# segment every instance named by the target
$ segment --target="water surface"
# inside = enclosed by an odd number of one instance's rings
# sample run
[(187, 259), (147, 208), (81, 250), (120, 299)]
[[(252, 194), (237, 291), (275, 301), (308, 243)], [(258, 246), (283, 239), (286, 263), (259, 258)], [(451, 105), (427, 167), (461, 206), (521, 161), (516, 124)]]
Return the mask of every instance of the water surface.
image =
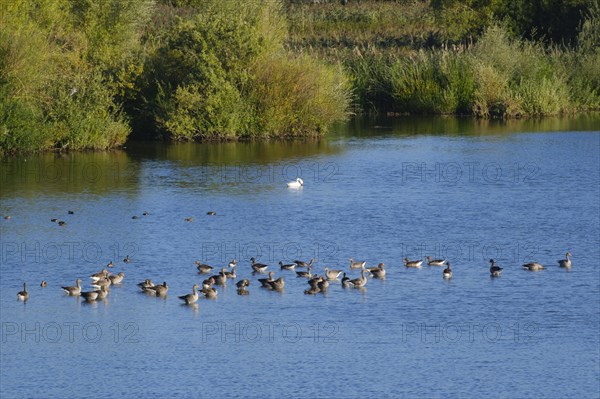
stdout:
[[(0, 213), (13, 218), (1, 221), (0, 312), (2, 323), (0, 397), (243, 397), (279, 398), (284, 393), (294, 397), (517, 397), (600, 397), (600, 290), (599, 257), (600, 135), (597, 118), (588, 117), (495, 123), (447, 118), (361, 120), (340, 127), (324, 140), (299, 142), (195, 144), (130, 143), (126, 149), (107, 153), (48, 154), (2, 160)], [(343, 269), (355, 279), (359, 272), (348, 270), (349, 257), (367, 261), (369, 267), (384, 261), (388, 271), (387, 280), (369, 279), (365, 290), (344, 289), (336, 282), (325, 295), (303, 295), (307, 281), (279, 268), (277, 262), (315, 258), (318, 274), (325, 267)], [(200, 299), (197, 307), (181, 305), (178, 299), (206, 276), (197, 275), (194, 259), (222, 268), (234, 257), (239, 259), (238, 278), (251, 278), (250, 296), (238, 296), (231, 281), (214, 300)], [(112, 289), (107, 301), (90, 304), (63, 294), (59, 288), (81, 277), (89, 290), (89, 276), (111, 261), (126, 274), (124, 285)], [(252, 255), (286, 280), (282, 294), (261, 289), (249, 266)], [(454, 278), (444, 281), (441, 267), (404, 268), (402, 259), (449, 258)], [(168, 282), (171, 291), (165, 300), (142, 295), (134, 284), (146, 278)], [(505, 269), (501, 278), (490, 279), (488, 259), (492, 257)], [(521, 263), (538, 260), (548, 268), (536, 273), (521, 270)], [(572, 270), (559, 269), (557, 262), (568, 250), (574, 254)], [(306, 181), (303, 190), (287, 189), (285, 183), (299, 175)], [(15, 299), (25, 280), (31, 297), (25, 305)], [(67, 226), (59, 227), (51, 218), (65, 220)]]

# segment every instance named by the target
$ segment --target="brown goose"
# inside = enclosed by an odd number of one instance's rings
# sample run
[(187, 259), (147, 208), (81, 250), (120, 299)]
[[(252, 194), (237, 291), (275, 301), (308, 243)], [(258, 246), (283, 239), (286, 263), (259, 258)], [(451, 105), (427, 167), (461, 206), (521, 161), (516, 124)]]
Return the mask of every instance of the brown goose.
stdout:
[(271, 288), (270, 282), (274, 281), (273, 280), (274, 272), (272, 271), (268, 273), (269, 278), (262, 278), (257, 280), (261, 283), (261, 287), (266, 288)]
[(371, 274), (374, 278), (378, 278), (383, 279), (386, 275), (386, 271), (384, 267), (384, 263), (379, 263), (377, 267), (367, 269)]
[(426, 257), (426, 258), (428, 266), (444, 266), (446, 262), (446, 260), (438, 259), (433, 259), (429, 256)]
[(544, 266), (536, 262), (532, 262), (524, 264), (523, 263), (523, 268), (528, 270), (531, 271), (536, 271), (543, 270), (544, 268)]
[(215, 288), (211, 287), (208, 285), (204, 285), (202, 289), (199, 291), (208, 299), (214, 299), (217, 297), (218, 293), (218, 292)]
[(146, 279), (146, 280), (137, 284), (137, 286), (144, 290), (145, 288), (154, 287), (154, 285), (151, 279)]
[(108, 295), (109, 291), (108, 287), (103, 286), (100, 290), (95, 291), (98, 295), (97, 294), (97, 299), (105, 299)]
[(223, 273), (227, 276), (226, 277), (230, 279), (235, 279), (236, 277), (236, 269), (234, 268), (230, 271), (226, 271), (226, 269)]
[(76, 281), (76, 285), (75, 286), (71, 286), (61, 287), (67, 294), (72, 296), (76, 296), (80, 295), (81, 291), (81, 279), (77, 279)]
[(168, 286), (166, 282), (162, 282), (164, 283), (161, 285), (155, 285), (151, 287), (149, 287), (143, 288), (143, 291), (147, 293), (156, 295), (157, 296), (164, 296), (167, 294), (168, 290)]
[(125, 274), (124, 272), (119, 272), (117, 275), (113, 275), (109, 276), (109, 281), (110, 279), (111, 284), (121, 284), (125, 276)]
[(567, 252), (566, 255), (566, 259), (558, 260), (559, 266), (559, 267), (566, 268), (570, 268), (571, 266), (571, 262), (570, 257), (572, 256), (570, 252)]
[(285, 283), (282, 276), (277, 279), (269, 282), (268, 283), (270, 287), (270, 288), (276, 291), (280, 291), (284, 289)]
[(197, 302), (199, 296), (198, 295), (197, 290), (198, 286), (199, 285), (195, 284), (193, 286), (192, 293), (186, 295), (180, 296), (178, 298), (185, 302), (185, 304), (189, 305), (194, 303)]
[(227, 279), (228, 278), (226, 274), (226, 268), (222, 268), (219, 274), (211, 276), (211, 277), (214, 281), (214, 284), (218, 285), (222, 285), (222, 286), (226, 285)]
[(364, 268), (361, 272), (361, 277), (359, 278), (353, 279), (349, 282), (353, 284), (355, 288), (360, 288), (365, 286), (367, 282), (367, 277), (366, 279), (365, 274), (366, 270)]
[(26, 286), (26, 282), (24, 282), (23, 287), (23, 291), (21, 291), (17, 293), (17, 299), (23, 301), (27, 301), (29, 298), (29, 294), (27, 291)]
[(254, 272), (261, 272), (259, 273), (265, 272), (268, 267), (268, 265), (260, 263), (256, 263), (255, 259), (253, 256), (251, 259), (251, 266)]
[(350, 269), (361, 269), (365, 267), (366, 265), (366, 261), (354, 261), (354, 259), (352, 258), (350, 258)]
[(299, 267), (309, 267), (313, 266), (314, 262), (314, 258), (307, 263), (303, 261), (299, 260), (294, 260), (293, 263), (294, 263)]
[(86, 301), (90, 302), (95, 301), (98, 297), (98, 292), (96, 291), (90, 291), (88, 292), (81, 292), (80, 294)]
[(236, 287), (239, 288), (244, 288), (249, 286), (250, 285), (250, 281), (247, 279), (241, 279), (243, 280), (239, 280), (236, 284)]
[(195, 263), (198, 270), (198, 272), (203, 274), (206, 273), (210, 273), (213, 269), (213, 267), (207, 264), (204, 264), (198, 261), (193, 262)]
[(330, 280), (336, 280), (342, 273), (342, 271), (340, 270), (329, 270), (326, 266), (325, 269), (324, 268), (326, 278)]
[(112, 283), (110, 279), (108, 278), (104, 278), (106, 279), (101, 279), (91, 284), (92, 287), (96, 289), (101, 289), (103, 285), (104, 286), (109, 287)]
[(93, 281), (91, 282), (95, 282), (103, 278), (108, 278), (108, 277), (110, 273), (108, 270), (104, 269), (103, 268), (100, 272), (92, 274), (89, 278)]
[(311, 274), (312, 267), (308, 267), (306, 271), (297, 271), (296, 273), (297, 277), (312, 278), (312, 272)]
[(294, 270), (296, 266), (296, 263), (286, 264), (282, 263), (284, 262), (282, 261), (279, 262), (280, 268), (282, 270)]
[(421, 260), (410, 261), (408, 258), (404, 258), (404, 263), (405, 267), (413, 267), (418, 268), (422, 266), (423, 261)]

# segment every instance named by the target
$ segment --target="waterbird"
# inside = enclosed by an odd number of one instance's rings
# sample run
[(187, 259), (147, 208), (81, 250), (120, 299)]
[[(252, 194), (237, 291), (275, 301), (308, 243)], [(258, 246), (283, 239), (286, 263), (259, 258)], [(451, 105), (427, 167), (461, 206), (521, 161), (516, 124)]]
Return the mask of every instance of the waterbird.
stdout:
[(279, 277), (278, 279), (270, 281), (268, 283), (271, 289), (275, 290), (276, 291), (280, 291), (284, 289), (285, 283), (283, 277)]
[(98, 292), (96, 291), (89, 291), (87, 292), (81, 292), (80, 294), (85, 300), (89, 302), (94, 301), (98, 298)]
[(154, 287), (154, 285), (151, 279), (145, 279), (143, 282), (137, 283), (137, 286), (144, 290), (144, 288)]
[(198, 299), (198, 294), (196, 290), (199, 286), (196, 284), (194, 284), (192, 289), (192, 293), (187, 295), (179, 296), (179, 299), (184, 300), (185, 304), (189, 305), (195, 303)]
[(113, 284), (121, 284), (125, 276), (125, 274), (124, 272), (120, 272), (116, 275), (111, 275), (108, 277), (112, 285)]
[(81, 279), (77, 278), (79, 279), (76, 279), (76, 285), (74, 286), (65, 286), (61, 287), (67, 294), (72, 296), (76, 296), (80, 295), (81, 291)]
[(570, 268), (571, 266), (571, 262), (570, 257), (572, 256), (570, 252), (567, 252), (566, 255), (566, 259), (564, 259), (558, 260), (559, 266), (560, 267), (566, 268)]
[(243, 288), (238, 288), (237, 290), (237, 294), (240, 295), (244, 296), (245, 295), (249, 295), (249, 291), (246, 289), (242, 287)]
[(312, 267), (313, 266), (309, 267), (308, 267), (306, 271), (297, 271), (296, 273), (297, 277), (312, 278), (312, 272), (311, 274)]
[(302, 179), (298, 177), (293, 181), (287, 183), (287, 187), (292, 188), (302, 188), (304, 183)]
[(207, 264), (202, 263), (199, 261), (194, 261), (199, 272), (200, 273), (210, 273), (213, 269), (213, 267)]
[(326, 278), (330, 280), (336, 280), (342, 273), (342, 271), (340, 270), (331, 270), (326, 267), (324, 268)]
[(108, 296), (109, 290), (109, 288), (105, 286), (102, 286), (100, 290), (96, 290), (95, 292), (99, 295), (97, 295), (97, 299), (104, 299)]
[(239, 280), (236, 284), (236, 287), (239, 288), (244, 288), (249, 286), (250, 285), (250, 281), (247, 279), (241, 279), (243, 280)]
[(142, 290), (147, 293), (153, 294), (157, 296), (165, 296), (167, 293), (169, 288), (166, 282), (162, 282), (164, 283), (161, 285), (155, 285), (150, 287), (146, 287)]
[(47, 286), (47, 283), (44, 279), (40, 284), (41, 287), (43, 288)]
[(384, 267), (384, 263), (379, 263), (377, 267), (366, 269), (371, 273), (372, 277), (384, 279), (386, 275), (386, 271)]
[(108, 277), (110, 273), (108, 270), (104, 269), (103, 269), (99, 272), (95, 273), (90, 276), (90, 280), (91, 278), (92, 282), (95, 282), (102, 278), (106, 278)]
[(281, 270), (294, 270), (296, 266), (296, 264), (294, 263), (288, 264), (284, 264), (283, 261), (280, 261), (279, 263)]
[(544, 266), (536, 262), (532, 262), (521, 265), (523, 268), (530, 271), (536, 271), (543, 270), (544, 268)]
[(236, 267), (238, 262), (237, 259), (234, 258), (231, 262), (230, 261), (228, 265), (231, 269), (232, 268)]
[(214, 280), (214, 284), (224, 286), (226, 283), (228, 277), (227, 276), (225, 273), (226, 273), (226, 268), (222, 268), (219, 274), (211, 276)]
[(447, 266), (443, 271), (443, 278), (448, 279), (452, 277), (452, 272), (450, 262), (447, 262)]
[(127, 256), (123, 259), (123, 262), (128, 263), (132, 262), (131, 261), (131, 259), (129, 255), (125, 255)]
[(299, 260), (294, 260), (293, 263), (294, 263), (299, 267), (311, 267), (314, 263), (314, 258), (307, 262), (309, 263)]
[(350, 284), (351, 282), (354, 286), (356, 288), (364, 287), (365, 286), (367, 282), (367, 277), (366, 279), (365, 274), (366, 270), (364, 268), (361, 272), (361, 277), (359, 278), (354, 279), (350, 280)]
[(29, 297), (29, 293), (27, 291), (26, 286), (26, 282), (24, 282), (23, 287), (23, 291), (18, 292), (17, 295), (17, 299), (23, 301), (27, 301)]
[(260, 263), (256, 263), (255, 259), (253, 256), (251, 259), (251, 266), (254, 272), (264, 272), (269, 267), (265, 264)]
[(215, 216), (217, 215), (216, 212), (212, 211), (208, 211), (207, 214), (207, 215), (211, 216)]
[(65, 226), (66, 224), (66, 222), (62, 221), (58, 221), (58, 225), (61, 226)]
[(199, 291), (208, 299), (214, 299), (217, 297), (218, 293), (218, 292), (215, 288), (211, 287), (208, 285), (204, 285), (202, 289)]
[(109, 287), (112, 283), (111, 279), (109, 278), (102, 278), (92, 283), (91, 285), (93, 288), (100, 289), (104, 286)]
[(492, 277), (499, 277), (501, 274), (503, 270), (503, 268), (495, 265), (495, 263), (494, 259), (490, 259), (489, 261), (490, 263), (490, 273)]
[(225, 271), (223, 272), (227, 278), (234, 279), (236, 278), (236, 269), (234, 268), (230, 271)]
[(423, 261), (421, 260), (410, 261), (408, 258), (404, 258), (404, 263), (405, 267), (414, 267), (418, 268), (422, 266)]
[(446, 262), (446, 260), (438, 259), (433, 259), (429, 256), (426, 257), (426, 258), (428, 266), (444, 266)]
[(268, 288), (270, 288), (271, 287), (270, 282), (273, 281), (274, 272), (272, 271), (271, 270), (268, 274), (268, 278), (261, 278), (257, 280), (261, 283), (261, 287)]
[(110, 260), (106, 267), (111, 268), (113, 267), (113, 262), (111, 261)]
[(350, 269), (361, 269), (365, 267), (366, 265), (366, 261), (354, 261), (354, 259), (352, 258), (350, 258)]
[(193, 217), (187, 217), (183, 219), (185, 220), (184, 221), (188, 222), (192, 222), (193, 221)]
[(349, 288), (351, 284), (350, 279), (346, 274), (346, 272), (344, 272), (341, 280), (341, 284), (343, 288)]

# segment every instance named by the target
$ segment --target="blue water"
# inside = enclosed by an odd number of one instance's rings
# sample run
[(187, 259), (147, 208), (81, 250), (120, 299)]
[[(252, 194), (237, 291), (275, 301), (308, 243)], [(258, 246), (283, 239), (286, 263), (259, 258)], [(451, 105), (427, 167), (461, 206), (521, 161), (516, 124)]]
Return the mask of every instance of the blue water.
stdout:
[[(258, 144), (252, 143), (197, 145), (132, 144), (123, 151), (99, 154), (42, 155), (3, 160), (0, 214), (13, 216), (10, 220), (0, 219), (2, 254), (0, 276), (1, 344), (0, 397), (182, 397), (333, 397), (356, 398), (409, 397), (498, 397), (583, 398), (600, 397), (600, 132), (593, 125), (559, 130), (502, 127), (480, 134), (475, 127), (466, 132), (421, 127), (414, 132), (391, 124), (384, 129), (367, 124), (347, 127), (319, 142)], [(370, 278), (364, 290), (342, 288), (337, 282), (325, 294), (303, 295), (307, 281), (279, 268), (278, 261), (315, 258), (317, 274), (327, 267), (349, 271), (350, 257), (375, 265), (384, 261), (388, 272), (385, 281)], [(231, 279), (215, 300), (200, 299), (196, 306), (185, 306), (177, 299), (206, 277), (197, 274), (194, 259), (220, 267), (236, 257), (238, 278), (251, 278), (250, 296), (238, 296)], [(91, 304), (63, 294), (59, 286), (72, 285), (78, 276), (89, 290), (89, 276), (111, 261), (127, 275), (122, 287), (113, 287), (107, 300)], [(282, 294), (260, 288), (248, 261), (253, 255), (287, 281)], [(419, 259), (428, 255), (450, 260), (455, 275), (447, 282), (440, 267), (404, 268), (402, 258)], [(135, 284), (146, 278), (170, 284), (169, 296), (164, 300), (141, 294)], [(505, 270), (500, 278), (490, 279), (488, 259), (493, 257)], [(547, 270), (529, 273), (519, 266), (528, 261), (542, 262)], [(559, 269), (557, 262), (569, 250), (573, 255), (572, 270)], [(287, 189), (285, 182), (301, 175), (306, 183), (302, 190)], [(24, 304), (15, 298), (26, 280), (31, 299)], [(68, 222), (63, 228), (49, 221), (55, 217)], [(130, 254), (132, 263), (121, 261)]]

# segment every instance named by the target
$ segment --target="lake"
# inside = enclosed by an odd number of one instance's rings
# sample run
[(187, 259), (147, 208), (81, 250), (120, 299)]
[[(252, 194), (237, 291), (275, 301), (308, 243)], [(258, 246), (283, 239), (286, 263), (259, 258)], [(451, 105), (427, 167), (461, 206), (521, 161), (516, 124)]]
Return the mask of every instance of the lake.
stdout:
[[(361, 119), (337, 127), (325, 139), (292, 142), (197, 144), (129, 143), (125, 149), (110, 152), (31, 155), (2, 159), (0, 217), (1, 238), (0, 311), (2, 329), (0, 397), (116, 397), (221, 397), (298, 398), (473, 397), (591, 398), (600, 396), (600, 118), (592, 114), (573, 118), (499, 122), (452, 118)], [(324, 267), (343, 270), (356, 279), (360, 270), (349, 270), (350, 258), (366, 261), (369, 268), (383, 262), (388, 273), (385, 280), (369, 278), (364, 289), (346, 289), (334, 281), (325, 294), (305, 295), (307, 280), (279, 267), (279, 262), (315, 259), (314, 273), (323, 274)], [(250, 278), (249, 296), (239, 296), (231, 279), (214, 300), (200, 298), (195, 306), (185, 306), (179, 299), (208, 276), (198, 274), (194, 260), (224, 268), (234, 257), (238, 260), (236, 279)], [(61, 291), (81, 277), (85, 291), (91, 290), (89, 276), (111, 262), (126, 275), (122, 285), (113, 287), (105, 300), (88, 303)], [(286, 280), (282, 293), (261, 288), (249, 264), (252, 256)], [(450, 260), (454, 277), (442, 278), (442, 267), (404, 268), (403, 259), (422, 259), (428, 256)], [(144, 295), (135, 284), (147, 278), (169, 284), (167, 298)], [(489, 258), (504, 268), (501, 278), (490, 278)], [(545, 270), (530, 273), (520, 266), (533, 260), (546, 266)], [(26, 280), (30, 299), (25, 304), (15, 298)], [(572, 252), (572, 269), (557, 266), (567, 251)], [(302, 189), (288, 189), (285, 184), (299, 176), (305, 181)], [(52, 218), (67, 222), (60, 227)]]

